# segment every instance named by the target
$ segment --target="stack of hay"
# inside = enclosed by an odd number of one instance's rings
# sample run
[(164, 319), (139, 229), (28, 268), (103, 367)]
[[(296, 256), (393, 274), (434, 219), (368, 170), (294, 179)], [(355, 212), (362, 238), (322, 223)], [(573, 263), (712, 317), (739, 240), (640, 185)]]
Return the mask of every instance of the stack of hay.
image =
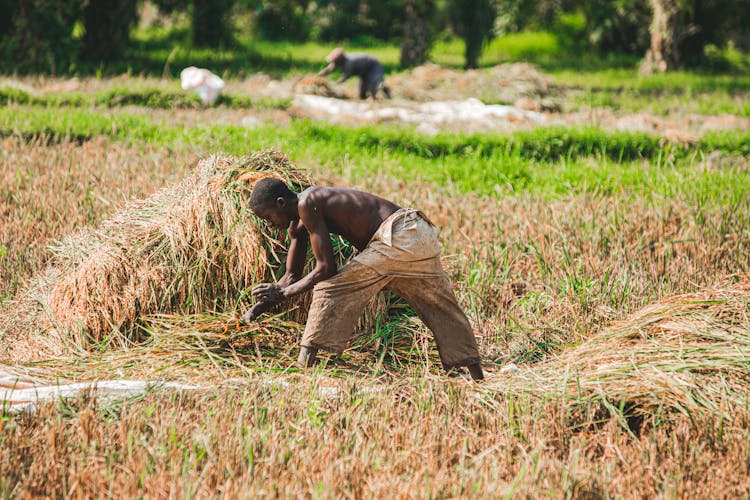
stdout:
[[(247, 289), (254, 283), (273, 280), (273, 269), (278, 267), (280, 244), (263, 224), (259, 224), (249, 209), (249, 195), (256, 181), (265, 177), (281, 178), (299, 187), (309, 184), (309, 179), (292, 165), (286, 156), (278, 152), (264, 151), (243, 159), (215, 156), (200, 162), (192, 175), (177, 185), (163, 190), (147, 199), (131, 202), (97, 229), (87, 229), (65, 239), (53, 248), (54, 255), (45, 272), (38, 277), (13, 315), (17, 316), (15, 330), (27, 341), (45, 351), (18, 358), (34, 359), (73, 352), (126, 347), (142, 339), (144, 329), (139, 327), (148, 315), (163, 313), (192, 314), (210, 311), (242, 311), (248, 304)], [(338, 257), (341, 262), (352, 252), (350, 246), (338, 245)], [(306, 307), (298, 307), (292, 319), (303, 320)], [(297, 303), (310, 299), (302, 296)]]
[(503, 380), (503, 385), (542, 395), (561, 397), (573, 403), (599, 403), (611, 408), (625, 408), (631, 414), (649, 415), (662, 410), (691, 414), (696, 411), (712, 411), (731, 417), (731, 406), (747, 404), (747, 388), (750, 383), (750, 276), (734, 277), (726, 285), (694, 293), (667, 298), (644, 308), (625, 320), (616, 324), (594, 336), (580, 346), (566, 350), (558, 357), (524, 371), (517, 378)]
[(317, 95), (326, 97), (341, 98), (346, 97), (342, 93), (335, 91), (331, 86), (326, 78), (317, 76), (310, 77), (304, 77), (300, 79), (294, 84), (293, 88), (294, 94), (302, 94)]

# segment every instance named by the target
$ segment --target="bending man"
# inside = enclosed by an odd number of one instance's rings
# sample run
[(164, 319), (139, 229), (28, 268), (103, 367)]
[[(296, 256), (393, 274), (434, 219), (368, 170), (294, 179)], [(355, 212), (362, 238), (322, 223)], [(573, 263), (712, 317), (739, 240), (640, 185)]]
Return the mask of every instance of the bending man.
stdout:
[[(420, 211), (400, 207), (375, 195), (351, 189), (313, 186), (298, 194), (291, 191), (283, 181), (273, 178), (266, 178), (257, 182), (250, 197), (250, 206), (255, 214), (277, 228), (287, 229), (290, 239), (285, 275), (276, 283), (259, 284), (252, 289), (252, 294), (258, 301), (242, 318), (249, 323), (277, 303), (313, 288), (313, 298), (301, 344), (299, 363), (311, 367), (320, 348), (340, 355), (347, 346), (357, 322), (369, 300), (384, 288), (404, 298), (433, 332), (443, 366), (447, 371), (466, 366), (474, 379), (483, 379), (483, 374), (474, 334), (451, 289), (451, 285), (440, 264), (440, 247), (434, 226)], [(330, 233), (339, 234), (360, 250), (347, 265), (337, 271)], [(315, 266), (309, 274), (302, 276), (309, 240), (315, 259)]]
[(360, 99), (366, 99), (368, 91), (373, 98), (376, 98), (378, 90), (382, 88), (386, 97), (391, 98), (390, 89), (383, 84), (384, 76), (384, 71), (380, 62), (374, 57), (364, 54), (356, 53), (346, 54), (342, 48), (336, 48), (325, 58), (329, 65), (318, 73), (318, 76), (324, 76), (330, 73), (336, 69), (342, 70), (342, 76), (336, 81), (340, 84), (352, 76), (359, 76), (359, 95)]

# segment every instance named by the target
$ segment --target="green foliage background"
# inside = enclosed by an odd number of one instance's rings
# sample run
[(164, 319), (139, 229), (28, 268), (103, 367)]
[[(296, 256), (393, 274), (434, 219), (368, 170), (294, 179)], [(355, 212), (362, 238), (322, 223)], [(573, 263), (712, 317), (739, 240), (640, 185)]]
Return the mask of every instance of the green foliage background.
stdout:
[[(404, 33), (425, 32), (406, 29), (406, 8), (416, 11), (428, 27), (424, 44), (442, 43), (457, 37), (463, 44), (461, 65), (472, 67), (481, 64), (480, 55), (494, 37), (531, 32), (548, 33), (568, 59), (642, 57), (649, 46), (652, 3), (659, 0), (356, 0), (149, 0), (0, 0), (0, 71), (7, 73), (93, 74), (119, 72), (125, 65), (135, 72), (157, 73), (158, 69), (145, 66), (141, 53), (163, 50), (208, 48), (230, 53), (249, 68), (269, 65), (267, 59), (253, 47), (260, 41), (316, 42), (365, 48), (404, 43)], [(682, 64), (714, 71), (743, 71), (749, 69), (744, 52), (750, 49), (750, 3), (746, 0), (679, 0), (676, 22)], [(145, 4), (159, 9), (158, 21), (147, 28), (140, 23)]]

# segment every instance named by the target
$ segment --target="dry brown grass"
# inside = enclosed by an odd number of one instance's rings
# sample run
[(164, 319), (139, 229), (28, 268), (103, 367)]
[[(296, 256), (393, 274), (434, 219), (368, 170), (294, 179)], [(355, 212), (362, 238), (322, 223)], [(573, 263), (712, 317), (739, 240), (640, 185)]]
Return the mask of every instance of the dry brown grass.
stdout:
[(726, 276), (750, 272), (750, 240), (744, 234), (750, 223), (750, 200), (735, 208), (727, 206), (699, 206), (685, 195), (654, 199), (623, 193), (590, 193), (550, 200), (523, 194), (499, 199), (466, 195), (448, 188), (438, 190), (417, 180), (396, 180), (383, 176), (367, 180), (348, 178), (334, 181), (385, 194), (403, 205), (420, 207), (442, 229), (445, 263), (460, 299), (485, 344), (487, 357), (499, 361), (533, 361), (564, 346), (582, 342), (614, 320), (625, 318), (640, 308), (662, 298), (720, 284)]
[[(385, 177), (367, 180), (328, 177), (327, 182), (364, 188), (422, 209), (441, 227), (448, 270), (476, 329), (486, 362), (523, 361), (550, 391), (539, 391), (496, 374), (482, 388), (443, 379), (432, 360), (425, 328), (400, 315), (405, 333), (416, 335), (413, 362), (384, 366), (377, 340), (314, 373), (290, 371), (299, 325), (272, 320), (243, 329), (232, 323), (233, 311), (201, 316), (149, 316), (143, 320), (147, 341), (136, 347), (50, 359), (24, 368), (34, 376), (83, 380), (115, 375), (219, 383), (238, 376), (244, 380), (230, 387), (198, 393), (159, 393), (119, 403), (83, 399), (42, 405), (37, 415), (0, 416), (0, 493), (10, 496), (212, 496), (314, 496), (495, 497), (502, 494), (525, 496), (741, 496), (750, 489), (750, 413), (740, 395), (747, 371), (746, 351), (722, 366), (715, 356), (747, 336), (747, 282), (721, 285), (719, 276), (750, 272), (747, 207), (697, 206), (684, 196), (655, 200), (633, 195), (599, 193), (546, 200), (526, 195), (502, 199), (484, 198)], [(58, 183), (65, 179), (80, 197), (92, 186), (146, 197), (156, 190), (146, 182), (154, 167), (164, 168), (164, 179), (184, 173), (184, 166), (165, 151), (151, 151), (153, 161), (125, 163), (133, 168), (109, 169), (98, 174), (111, 180), (101, 185), (95, 176), (102, 162), (70, 162), (70, 158), (102, 158), (105, 153), (142, 159), (145, 153), (106, 143), (44, 147), (7, 139), (0, 175), (10, 180), (18, 163), (34, 174), (15, 191), (6, 186), (3, 230), (33, 250), (25, 267), (3, 263), (4, 278), (24, 283), (39, 272), (46, 242), (86, 225), (99, 226), (117, 207), (95, 204), (90, 221), (81, 218), (79, 203), (65, 201)], [(576, 366), (587, 397), (562, 397), (560, 371)], [(640, 353), (670, 378), (637, 377), (627, 353)], [(586, 340), (612, 321), (629, 317), (594, 342)], [(322, 173), (312, 159), (300, 159), (320, 180)], [(405, 360), (409, 354), (392, 349), (384, 354)], [(631, 413), (637, 409), (651, 412), (634, 422)], [(320, 393), (319, 386), (336, 387), (341, 392)], [(47, 196), (43, 212), (33, 199)], [(695, 373), (679, 372), (681, 359)], [(657, 309), (641, 307), (663, 298)], [(33, 177), (50, 172), (44, 183)], [(671, 410), (688, 407), (689, 416)]]
[(735, 410), (748, 404), (750, 376), (750, 276), (736, 276), (721, 287), (704, 289), (699, 292), (668, 297), (645, 307), (629, 317), (592, 336), (579, 346), (564, 350), (561, 354), (535, 366), (525, 369), (511, 381), (497, 381), (486, 385), (490, 389), (534, 392), (543, 397), (557, 397), (568, 400), (574, 405), (588, 406), (592, 400), (612, 409), (643, 418), (663, 418), (664, 413), (677, 411), (690, 415), (706, 412), (731, 420)]
[[(89, 350), (105, 350), (128, 347), (142, 340), (141, 318), (148, 315), (176, 312), (191, 314), (228, 309), (235, 310), (247, 305), (244, 292), (251, 284), (270, 280), (280, 261), (277, 237), (256, 220), (248, 206), (249, 194), (257, 180), (271, 176), (285, 179), (298, 186), (310, 185), (309, 178), (291, 164), (284, 154), (265, 150), (246, 158), (214, 157), (201, 161), (193, 173), (180, 183), (163, 189), (147, 198), (130, 202), (97, 228), (84, 228), (52, 246), (53, 257), (46, 268), (20, 295), (17, 308), (10, 307), (0, 319), (8, 332), (16, 332), (11, 359), (41, 359)], [(304, 319), (309, 296), (303, 294), (290, 305), (296, 319)], [(366, 317), (372, 322), (384, 304), (380, 298), (368, 308)], [(336, 254), (343, 260), (351, 253), (347, 245), (335, 245)]]
[(130, 199), (149, 196), (156, 190), (181, 178), (194, 164), (194, 158), (190, 152), (151, 148), (147, 146), (133, 148), (103, 140), (90, 141), (79, 145), (72, 143), (45, 145), (44, 138), (29, 144), (13, 136), (0, 141), (0, 214), (3, 222), (0, 226), (0, 241), (5, 249), (5, 257), (0, 260), (0, 296), (13, 297), (20, 284), (42, 269), (49, 257), (47, 245), (50, 240), (60, 239), (81, 228), (97, 225)]
[(80, 399), (62, 406), (44, 405), (37, 415), (19, 417), (4, 423), (0, 461), (0, 491), (11, 496), (209, 496), (440, 497), (552, 496), (691, 497), (742, 496), (748, 489), (749, 414), (741, 409), (732, 421), (719, 422), (709, 417), (682, 418), (670, 425), (646, 430), (634, 438), (612, 419), (601, 426), (572, 432), (566, 422), (566, 409), (554, 401), (533, 407), (521, 398), (506, 397), (489, 406), (465, 386), (423, 378), (417, 387), (408, 378), (385, 386), (361, 379), (341, 382), (342, 399), (322, 398), (315, 389), (326, 382), (311, 376), (284, 387), (260, 378), (248, 378), (245, 388), (217, 390), (202, 394), (177, 393), (114, 405)]

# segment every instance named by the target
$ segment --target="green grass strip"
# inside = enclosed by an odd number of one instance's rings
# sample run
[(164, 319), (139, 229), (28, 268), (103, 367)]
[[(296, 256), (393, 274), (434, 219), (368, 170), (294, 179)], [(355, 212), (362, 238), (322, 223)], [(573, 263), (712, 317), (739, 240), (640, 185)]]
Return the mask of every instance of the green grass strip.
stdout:
[[(155, 87), (125, 88), (114, 88), (90, 93), (76, 92), (32, 94), (21, 89), (13, 87), (0, 87), (0, 106), (19, 105), (26, 105), (50, 107), (75, 107), (100, 106), (112, 108), (132, 105), (158, 109), (199, 109), (203, 107), (202, 103), (195, 93), (178, 90), (172, 90)], [(291, 98), (270, 98), (266, 97), (254, 99), (243, 95), (223, 93), (217, 100), (216, 105), (234, 109), (286, 109), (291, 103)]]
[(740, 166), (717, 169), (705, 169), (699, 164), (709, 152), (719, 150), (735, 156), (750, 154), (750, 138), (747, 133), (718, 133), (706, 136), (700, 143), (689, 147), (671, 143), (655, 136), (588, 129), (545, 128), (506, 135), (474, 134), (441, 134), (435, 137), (426, 137), (410, 131), (376, 126), (353, 128), (296, 120), (286, 127), (267, 125), (254, 128), (223, 124), (186, 127), (176, 123), (158, 122), (146, 116), (109, 111), (95, 112), (80, 109), (26, 107), (0, 109), (0, 136), (16, 135), (29, 139), (42, 137), (51, 142), (71, 140), (82, 142), (101, 135), (135, 144), (144, 143), (159, 147), (191, 149), (202, 155), (220, 152), (239, 155), (270, 147), (285, 151), (297, 163), (357, 177), (385, 174), (409, 181), (417, 179), (443, 186), (451, 185), (463, 191), (496, 196), (526, 191), (562, 195), (586, 191), (612, 192), (624, 189), (672, 197), (681, 192), (693, 192), (703, 200), (722, 200), (731, 204), (739, 200), (737, 196), (750, 191), (750, 179)]

